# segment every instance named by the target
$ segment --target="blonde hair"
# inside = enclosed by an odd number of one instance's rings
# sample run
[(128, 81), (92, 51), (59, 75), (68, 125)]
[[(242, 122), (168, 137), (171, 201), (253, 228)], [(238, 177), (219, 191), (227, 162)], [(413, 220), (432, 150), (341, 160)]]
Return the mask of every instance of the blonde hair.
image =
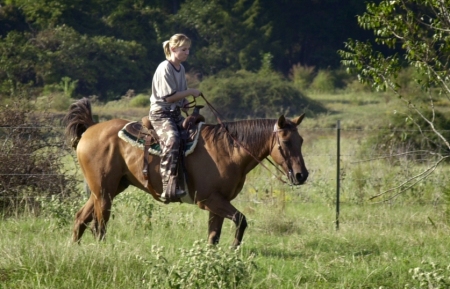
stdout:
[(169, 39), (171, 40), (165, 41), (163, 43), (163, 47), (165, 55), (168, 60), (170, 59), (171, 52), (170, 48), (174, 48), (183, 46), (184, 45), (188, 45), (192, 44), (190, 38), (183, 34), (175, 34)]

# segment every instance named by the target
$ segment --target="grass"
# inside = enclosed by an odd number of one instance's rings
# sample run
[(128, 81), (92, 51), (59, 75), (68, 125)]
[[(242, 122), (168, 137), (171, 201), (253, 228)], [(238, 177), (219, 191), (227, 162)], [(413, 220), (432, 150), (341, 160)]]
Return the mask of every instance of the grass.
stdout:
[[(348, 205), (342, 209), (340, 230), (335, 230), (333, 207), (324, 204), (292, 202), (284, 205), (269, 202), (257, 203), (237, 200), (236, 205), (246, 213), (250, 225), (238, 256), (243, 261), (251, 257), (256, 266), (248, 269), (245, 288), (381, 288), (402, 288), (413, 281), (409, 269), (423, 266), (421, 261), (429, 261), (448, 266), (449, 226), (443, 222), (440, 208), (429, 205), (423, 206), (402, 206), (382, 205), (364, 206)], [(70, 240), (70, 232), (67, 227), (57, 227), (54, 219), (27, 217), (3, 220), (0, 224), (0, 229), (3, 233), (0, 242), (0, 273), (0, 288), (150, 288), (149, 277), (159, 263), (169, 268), (176, 267), (182, 274), (187, 268), (176, 265), (180, 262), (180, 248), (193, 251), (206, 246), (203, 240), (206, 236), (207, 213), (189, 205), (154, 206), (151, 229), (142, 223), (135, 209), (137, 203), (129, 202), (129, 195), (118, 200), (114, 209), (114, 219), (110, 222), (107, 241), (98, 244), (90, 234), (86, 234), (81, 245), (73, 245)], [(225, 221), (222, 241), (219, 247), (228, 252), (235, 226), (229, 221)], [(157, 262), (152, 246), (164, 248), (162, 254), (167, 262)], [(140, 202), (145, 202), (149, 197), (138, 192), (128, 192), (138, 196)], [(200, 245), (194, 245), (200, 239)]]
[[(388, 123), (386, 115), (397, 109), (397, 104), (385, 94), (313, 94), (309, 97), (325, 104), (329, 110), (328, 114), (306, 119), (299, 129), (305, 140), (303, 152), (310, 176), (305, 186), (290, 188), (276, 181), (272, 174), (259, 166), (250, 173), (242, 192), (233, 203), (247, 216), (249, 225), (241, 248), (235, 253), (227, 247), (232, 243), (235, 229), (232, 221), (225, 221), (220, 244), (215, 250), (206, 246), (208, 213), (189, 205), (159, 205), (147, 195), (134, 189), (128, 189), (115, 200), (106, 241), (98, 243), (89, 232), (85, 233), (81, 245), (72, 244), (68, 213), (79, 205), (54, 203), (38, 218), (32, 215), (0, 219), (0, 288), (265, 288), (449, 288), (438, 277), (450, 278), (448, 254), (449, 245), (448, 204), (444, 201), (450, 177), (448, 165), (442, 165), (424, 181), (389, 201), (377, 203), (400, 192), (395, 190), (369, 202), (369, 197), (386, 191), (423, 172), (433, 161), (412, 164), (404, 159), (382, 159), (370, 146), (369, 139)], [(117, 116), (137, 120), (147, 113), (147, 109), (126, 109), (122, 103), (112, 103), (105, 106), (94, 106), (94, 111), (102, 120)], [(336, 230), (335, 218), (336, 166), (336, 120), (341, 120), (341, 194), (340, 229)]]

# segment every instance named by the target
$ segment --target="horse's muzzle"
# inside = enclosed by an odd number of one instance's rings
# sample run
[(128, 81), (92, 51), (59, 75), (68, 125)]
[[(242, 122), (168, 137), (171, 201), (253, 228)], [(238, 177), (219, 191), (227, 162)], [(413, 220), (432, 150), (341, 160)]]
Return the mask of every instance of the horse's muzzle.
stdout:
[(291, 172), (293, 171), (289, 171), (289, 176), (288, 174), (289, 179), (293, 185), (300, 185), (304, 184), (307, 179), (309, 174), (307, 170), (306, 170), (303, 172), (295, 173), (295, 175)]

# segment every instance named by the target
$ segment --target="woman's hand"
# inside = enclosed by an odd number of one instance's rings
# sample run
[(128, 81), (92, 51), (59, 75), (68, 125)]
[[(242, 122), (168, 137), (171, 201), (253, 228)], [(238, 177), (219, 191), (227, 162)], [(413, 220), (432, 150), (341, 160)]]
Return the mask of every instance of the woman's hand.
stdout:
[(195, 98), (200, 96), (201, 95), (201, 91), (197, 89), (188, 89), (190, 90), (190, 94), (195, 97)]

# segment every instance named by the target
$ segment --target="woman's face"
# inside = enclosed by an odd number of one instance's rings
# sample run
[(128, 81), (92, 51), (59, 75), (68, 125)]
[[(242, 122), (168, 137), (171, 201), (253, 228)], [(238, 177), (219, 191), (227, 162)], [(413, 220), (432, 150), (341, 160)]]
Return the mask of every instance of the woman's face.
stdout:
[(186, 61), (187, 58), (189, 54), (190, 49), (190, 45), (183, 45), (183, 46), (172, 48), (171, 48), (173, 60), (182, 63), (180, 62)]

